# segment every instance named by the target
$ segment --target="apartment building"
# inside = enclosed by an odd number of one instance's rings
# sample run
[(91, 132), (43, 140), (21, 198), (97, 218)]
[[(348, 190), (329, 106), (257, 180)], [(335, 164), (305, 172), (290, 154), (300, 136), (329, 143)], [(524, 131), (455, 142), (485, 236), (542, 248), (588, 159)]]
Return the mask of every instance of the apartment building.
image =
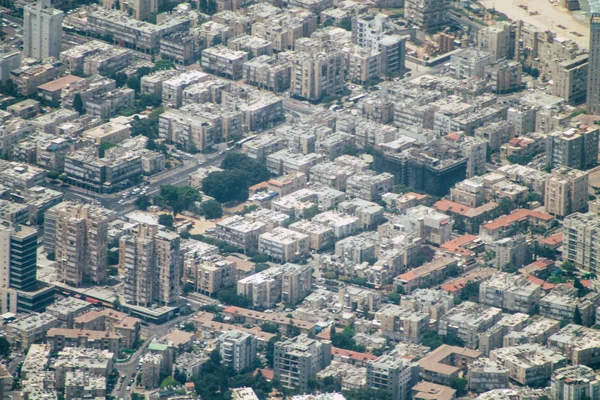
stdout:
[(587, 95), (587, 88), (589, 64), (589, 54), (581, 54), (572, 59), (568, 59), (556, 63), (556, 70), (553, 74), (553, 79), (552, 94), (562, 98), (570, 105), (576, 106), (585, 102)]
[[(208, 118), (212, 117), (201, 111), (199, 113), (196, 105), (187, 105), (179, 109), (169, 109), (160, 115), (159, 120), (159, 136), (165, 139), (170, 143), (174, 143), (179, 146), (185, 151), (193, 151), (204, 150), (222, 138), (222, 131)], [(216, 117), (213, 113), (212, 118)]]
[(600, 360), (600, 336), (596, 330), (579, 325), (573, 324), (568, 324), (555, 334), (549, 337), (547, 344), (551, 348), (563, 354), (571, 365), (593, 365)]
[(252, 369), (256, 358), (256, 338), (252, 335), (248, 333), (240, 331), (228, 331), (218, 337), (219, 350), (221, 357), (223, 363), (232, 367), (238, 373)]
[(101, 350), (106, 349), (117, 356), (120, 355), (122, 347), (122, 339), (120, 335), (112, 332), (84, 330), (63, 328), (50, 328), (46, 334), (47, 343), (51, 346), (51, 351), (54, 353), (61, 351), (66, 347), (71, 347), (92, 348)]
[(447, 26), (448, 18), (448, 10), (449, 4), (447, 0), (406, 0), (405, 5), (405, 18), (416, 27), (430, 33), (434, 33), (442, 29)]
[(201, 65), (204, 70), (235, 80), (243, 78), (243, 64), (248, 61), (248, 53), (244, 51), (239, 51), (233, 50), (224, 46), (217, 46), (206, 49), (202, 51)]
[(238, 280), (237, 285), (238, 294), (246, 296), (252, 300), (253, 306), (269, 308), (281, 301), (287, 304), (297, 304), (307, 296), (312, 286), (312, 270), (311, 266), (286, 263), (249, 276), (245, 278)]
[(377, 175), (373, 174), (356, 174), (348, 177), (346, 183), (346, 192), (349, 196), (358, 198), (369, 201), (375, 201), (380, 200), (382, 194), (393, 191), (394, 181), (394, 176), (389, 173), (385, 172)]
[(489, 280), (485, 281), (480, 284), (479, 300), (483, 304), (508, 310), (514, 312), (519, 312), (529, 314), (533, 313), (539, 304), (541, 288), (540, 285), (529, 282), (523, 276), (504, 273), (500, 272), (492, 276)]
[(161, 38), (160, 45), (160, 49), (161, 59), (172, 61), (176, 64), (185, 66), (193, 63), (198, 60), (198, 47), (196, 39), (192, 36), (185, 32), (175, 32)]
[(323, 225), (312, 221), (305, 220), (301, 220), (289, 225), (289, 229), (303, 234), (307, 235), (309, 239), (309, 249), (318, 251), (329, 247), (333, 245), (335, 238), (333, 227)]
[(163, 83), (181, 74), (181, 71), (173, 69), (167, 70), (162, 70), (154, 72), (148, 75), (143, 76), (140, 80), (140, 86), (141, 84), (140, 93), (143, 95), (154, 94), (158, 94), (162, 97), (162, 93)]
[(596, 255), (597, 251), (596, 239), (600, 233), (600, 219), (596, 213), (589, 212), (587, 213), (574, 213), (565, 217), (563, 225), (565, 231), (563, 234), (563, 247), (564, 245), (563, 257), (586, 269), (593, 271), (598, 271), (598, 266), (596, 261), (597, 257)]
[(86, 282), (101, 284), (107, 277), (108, 224), (116, 218), (116, 213), (98, 206), (80, 204), (68, 202), (63, 202), (51, 208), (45, 213), (44, 226), (44, 246), (47, 252), (55, 252), (58, 280), (71, 285), (78, 286)]
[(511, 59), (514, 54), (514, 34), (513, 29), (509, 23), (504, 22), (482, 28), (477, 35), (477, 44), (480, 49), (493, 54), (493, 60), (496, 61), (503, 59)]
[(463, 347), (451, 346), (444, 344), (423, 357), (418, 362), (422, 379), (444, 385), (451, 385), (454, 380), (460, 377), (461, 372), (464, 374), (473, 363), (482, 356), (481, 352)]
[(473, 364), (469, 366), (468, 377), (469, 383), (468, 385), (469, 389), (475, 392), (486, 392), (490, 390), (509, 388), (509, 373), (507, 369), (498, 362), (493, 362), (487, 358), (483, 358), (475, 361)]
[(478, 340), (478, 334), (485, 331), (497, 323), (502, 318), (502, 310), (497, 308), (466, 301), (455, 307), (442, 316), (440, 320), (438, 334), (443, 335), (454, 334), (461, 338), (469, 348), (475, 348)]
[(102, 119), (106, 119), (114, 117), (122, 110), (133, 107), (135, 100), (135, 91), (128, 88), (117, 88), (117, 89), (107, 92), (101, 95), (97, 95), (90, 98), (85, 104), (86, 112), (90, 115)]
[(418, 382), (418, 364), (407, 360), (395, 351), (392, 352), (367, 363), (367, 387), (373, 389), (382, 390), (391, 394), (392, 400), (408, 400), (410, 397), (410, 389)]
[(24, 63), (18, 68), (10, 71), (10, 79), (15, 83), (18, 92), (24, 96), (31, 96), (37, 93), (37, 89), (39, 86), (56, 79), (60, 77), (64, 74), (66, 69), (63, 63), (53, 58), (46, 58), (45, 60), (32, 62), (32, 59), (28, 59), (30, 62), (26, 64)]
[(307, 390), (309, 380), (314, 379), (317, 373), (323, 369), (331, 363), (331, 343), (328, 341), (318, 341), (314, 339), (310, 339), (307, 335), (302, 334), (294, 338), (291, 338), (285, 341), (276, 343), (274, 353), (274, 374), (281, 382), (283, 387), (290, 388), (297, 388), (301, 390)]
[(202, 82), (206, 82), (210, 76), (205, 73), (197, 71), (189, 71), (173, 77), (162, 82), (162, 98), (163, 104), (169, 105), (170, 107), (177, 108), (181, 107), (183, 103), (183, 91), (190, 86)]
[(54, 316), (58, 319), (60, 328), (73, 329), (74, 319), (79, 316), (86, 313), (92, 309), (93, 305), (89, 302), (72, 297), (62, 297), (46, 308), (46, 313)]
[(168, 305), (174, 303), (179, 297), (180, 273), (182, 262), (180, 255), (180, 236), (173, 232), (159, 231), (156, 225), (139, 224), (137, 233), (123, 236), (120, 240), (119, 265), (120, 269), (125, 271), (124, 289), (125, 301), (131, 304), (148, 307), (152, 304)]
[(93, 310), (73, 318), (73, 329), (114, 332), (122, 338), (122, 346), (129, 349), (134, 348), (140, 338), (141, 320), (124, 313), (106, 308), (99, 311)]
[(376, 312), (375, 317), (380, 323), (380, 327), (382, 335), (390, 340), (416, 343), (420, 342), (427, 329), (429, 322), (429, 314), (424, 312), (417, 311), (413, 311), (403, 307), (391, 304), (386, 304)]
[(595, 371), (590, 367), (583, 365), (573, 365), (555, 370), (552, 375), (551, 389), (552, 399), (571, 400), (575, 400), (579, 398), (588, 398), (593, 399), (600, 390), (600, 381)]
[(458, 79), (468, 77), (477, 77), (482, 79), (484, 76), (484, 68), (492, 64), (493, 55), (491, 53), (485, 52), (475, 48), (466, 48), (457, 53), (453, 53), (451, 57), (451, 62), (455, 70), (457, 80)]
[(21, 55), (20, 51), (6, 47), (2, 47), (0, 50), (0, 82), (5, 83), (10, 77), (10, 71), (19, 68), (21, 64)]
[(309, 253), (309, 237), (304, 234), (284, 228), (278, 227), (272, 231), (261, 234), (259, 238), (258, 248), (260, 252), (269, 256), (274, 260), (281, 262), (293, 262), (305, 256)]
[(490, 354), (490, 360), (498, 363), (508, 370), (510, 379), (522, 385), (531, 386), (544, 386), (551, 378), (553, 371), (566, 366), (566, 358), (558, 353), (550, 349), (538, 344), (523, 344), (523, 345), (512, 347), (506, 347), (494, 350)]
[(63, 12), (52, 7), (50, 0), (39, 0), (35, 4), (31, 4), (24, 7), (23, 12), (23, 52), (26, 57), (30, 57), (42, 60), (51, 57), (58, 59), (61, 50), (62, 38), (62, 22), (64, 14)]
[[(236, 282), (236, 266), (235, 262), (227, 260), (206, 260), (198, 261), (194, 260), (193, 273), (193, 282), (195, 291), (210, 296), (214, 296), (219, 290), (233, 286)], [(191, 267), (186, 262), (186, 268)]]
[(312, 218), (312, 222), (327, 226), (334, 230), (334, 235), (339, 239), (355, 234), (359, 229), (360, 227), (358, 218), (350, 215), (334, 211), (325, 211), (325, 212), (318, 214)]
[(69, 154), (65, 156), (65, 165), (64, 169), (69, 183), (97, 193), (103, 194), (116, 192), (131, 186), (140, 180), (143, 169), (142, 164), (142, 158), (139, 152), (129, 150), (122, 147), (115, 147), (106, 151), (104, 157), (100, 158), (95, 147), (87, 147)]
[(431, 208), (423, 205), (418, 206), (408, 209), (404, 218), (408, 227), (416, 232), (417, 236), (426, 241), (435, 244), (440, 245), (450, 240), (454, 222), (450, 217)]
[(582, 318), (582, 323), (586, 325), (595, 321), (594, 316), (595, 309), (600, 303), (600, 295), (596, 292), (591, 292), (581, 298), (577, 297), (576, 290), (560, 288), (556, 288), (540, 300), (539, 314), (546, 317), (558, 320), (573, 320), (577, 308)]
[(233, 216), (219, 221), (215, 228), (215, 234), (218, 238), (227, 242), (230, 244), (246, 250), (253, 250), (259, 248), (259, 237), (267, 231), (267, 226), (265, 223), (257, 221), (253, 222), (248, 221), (240, 216)]
[(6, 328), (6, 338), (14, 349), (28, 349), (32, 344), (40, 342), (45, 339), (47, 330), (58, 326), (58, 321), (55, 317), (45, 313), (38, 314), (34, 313), (32, 314), (28, 314), (8, 324)]
[(452, 268), (457, 268), (457, 261), (450, 257), (441, 257), (394, 278), (394, 284), (403, 288), (404, 293), (411, 294), (416, 288), (430, 287), (440, 283), (448, 277), (448, 271)]
[(248, 84), (277, 93), (289, 89), (291, 77), (291, 66), (286, 63), (279, 62), (276, 56), (266, 55), (261, 55), (248, 61), (243, 64), (243, 78)]
[(600, 130), (596, 128), (582, 125), (565, 130), (554, 132), (549, 134), (546, 141), (546, 152), (545, 154), (547, 166), (553, 168), (562, 167), (566, 167), (584, 170), (589, 169), (597, 165), (598, 151), (598, 138)]
[(124, 13), (135, 18), (136, 20), (141, 21), (147, 20), (152, 14), (158, 12), (158, 2), (155, 0), (123, 0), (119, 1), (115, 0), (103, 0), (102, 4), (105, 9), (112, 10), (119, 10)]
[(547, 213), (561, 217), (565, 217), (570, 214), (583, 210), (587, 207), (588, 199), (588, 184), (589, 178), (587, 172), (563, 167), (553, 170), (550, 176), (546, 181), (545, 190), (545, 199), (544, 203)]

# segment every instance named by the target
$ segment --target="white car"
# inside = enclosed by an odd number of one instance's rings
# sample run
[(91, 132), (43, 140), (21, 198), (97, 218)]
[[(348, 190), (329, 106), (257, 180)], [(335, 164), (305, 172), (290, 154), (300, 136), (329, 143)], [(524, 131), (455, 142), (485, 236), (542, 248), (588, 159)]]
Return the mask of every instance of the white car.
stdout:
[(119, 204), (123, 204), (124, 202), (124, 200), (122, 199), (118, 201)]

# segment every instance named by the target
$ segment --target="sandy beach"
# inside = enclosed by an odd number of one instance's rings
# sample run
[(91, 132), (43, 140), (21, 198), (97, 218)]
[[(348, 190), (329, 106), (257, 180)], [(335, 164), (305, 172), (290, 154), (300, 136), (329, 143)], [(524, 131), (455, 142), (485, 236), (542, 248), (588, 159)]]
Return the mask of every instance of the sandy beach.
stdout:
[[(572, 40), (582, 47), (587, 49), (589, 46), (589, 23), (579, 20), (564, 8), (555, 3), (551, 3), (547, 0), (482, 0), (480, 1), (487, 9), (495, 8), (496, 10), (505, 14), (512, 20), (522, 20), (535, 26), (543, 30), (549, 30), (555, 32), (558, 36)], [(578, 37), (571, 32), (579, 33), (584, 36)], [(522, 5), (527, 6), (527, 11), (520, 7)], [(537, 12), (537, 15), (529, 15), (530, 12)], [(561, 28), (557, 25), (563, 25), (566, 29)]]

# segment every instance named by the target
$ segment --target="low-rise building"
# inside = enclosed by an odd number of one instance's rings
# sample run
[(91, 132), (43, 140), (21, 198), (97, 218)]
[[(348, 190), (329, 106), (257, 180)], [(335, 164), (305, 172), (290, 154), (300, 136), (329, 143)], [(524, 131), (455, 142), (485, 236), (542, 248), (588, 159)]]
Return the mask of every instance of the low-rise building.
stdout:
[(488, 280), (480, 284), (479, 299), (481, 303), (515, 312), (519, 312), (528, 314), (534, 313), (539, 304), (541, 289), (540, 285), (535, 284), (528, 281), (522, 276), (505, 273), (497, 273)]
[(503, 348), (494, 350), (490, 354), (490, 360), (499, 364), (508, 370), (510, 379), (522, 385), (529, 386), (545, 386), (550, 379), (553, 371), (562, 367), (566, 366), (566, 358), (553, 350), (544, 347), (538, 344), (525, 344), (519, 346)]
[(211, 72), (236, 80), (243, 78), (243, 65), (248, 59), (248, 54), (244, 51), (238, 51), (222, 46), (207, 48), (202, 52), (201, 65), (204, 70)]
[(309, 237), (304, 234), (284, 228), (279, 227), (270, 232), (263, 233), (259, 237), (258, 247), (259, 251), (269, 256), (273, 259), (282, 262), (292, 262), (306, 256), (309, 252)]
[(59, 322), (55, 317), (49, 314), (44, 313), (40, 314), (30, 314), (8, 324), (6, 329), (7, 335), (7, 340), (10, 342), (11, 346), (17, 349), (27, 349), (31, 345), (37, 342), (44, 340), (46, 336), (46, 332), (50, 329), (58, 326)]
[(502, 316), (502, 310), (498, 308), (482, 305), (468, 301), (466, 301), (450, 310), (440, 318), (438, 333), (442, 335), (454, 334), (463, 340), (468, 348), (476, 348), (479, 333), (484, 332), (498, 322)]
[(274, 374), (281, 382), (284, 387), (291, 388), (299, 388), (307, 391), (309, 380), (314, 379), (317, 373), (330, 364), (332, 359), (331, 352), (331, 343), (328, 341), (319, 341), (312, 339), (302, 333), (301, 335), (275, 344), (274, 357)]
[(471, 349), (443, 344), (439, 347), (418, 361), (421, 376), (424, 380), (444, 385), (450, 385), (453, 381), (459, 377), (461, 372), (466, 372), (469, 366), (475, 361), (481, 357), (481, 352)]

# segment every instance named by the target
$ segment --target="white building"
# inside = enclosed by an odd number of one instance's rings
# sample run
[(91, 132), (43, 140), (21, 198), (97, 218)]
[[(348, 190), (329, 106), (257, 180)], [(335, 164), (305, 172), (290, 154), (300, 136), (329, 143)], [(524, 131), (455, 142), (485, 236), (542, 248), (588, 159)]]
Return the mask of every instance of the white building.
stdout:
[(38, 3), (30, 5), (24, 7), (23, 32), (23, 52), (25, 56), (40, 59), (51, 57), (58, 59), (61, 50), (62, 38), (62, 21), (64, 13), (61, 11), (51, 7), (51, 0), (39, 0)]

